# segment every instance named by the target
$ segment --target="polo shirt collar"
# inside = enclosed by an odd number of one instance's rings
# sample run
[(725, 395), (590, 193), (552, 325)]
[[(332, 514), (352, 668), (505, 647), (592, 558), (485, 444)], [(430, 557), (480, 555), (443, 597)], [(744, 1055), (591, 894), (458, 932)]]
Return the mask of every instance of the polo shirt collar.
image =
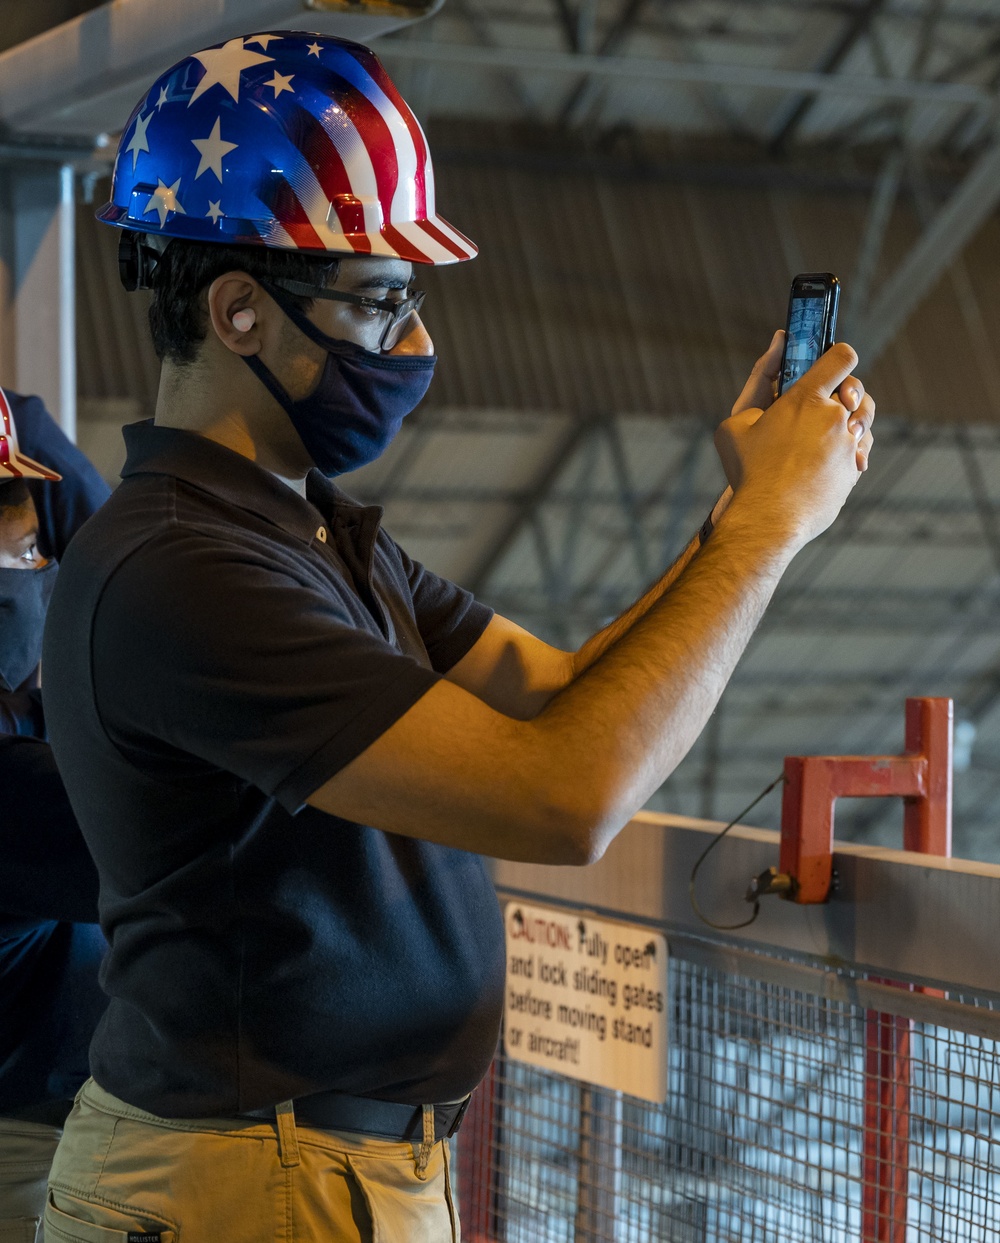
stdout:
[(307, 543), (315, 537), (317, 510), (327, 523), (333, 521), (336, 509), (345, 509), (368, 516), (369, 523), (381, 519), (382, 508), (361, 506), (315, 469), (307, 477), (308, 501), (271, 473), (237, 452), (190, 431), (155, 424), (151, 419), (124, 426), (123, 431), (127, 451), (126, 462), (121, 473), (123, 479), (142, 474), (154, 474), (171, 476), (265, 519)]

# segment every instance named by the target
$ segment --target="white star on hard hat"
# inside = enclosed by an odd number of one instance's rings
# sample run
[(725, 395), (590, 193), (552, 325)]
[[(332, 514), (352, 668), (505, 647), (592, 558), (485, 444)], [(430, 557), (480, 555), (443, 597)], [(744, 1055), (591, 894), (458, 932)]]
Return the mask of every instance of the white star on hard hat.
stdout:
[(177, 198), (177, 192), (181, 178), (178, 179), (168, 188), (162, 179), (158, 178), (158, 187), (150, 197), (144, 215), (154, 210), (159, 214), (160, 226), (164, 225), (167, 215), (171, 212), (186, 214), (185, 210)]
[(243, 39), (237, 38), (227, 42), (222, 48), (209, 49), (195, 54), (193, 58), (201, 62), (207, 71), (193, 92), (188, 103), (189, 108), (205, 91), (216, 84), (220, 85), (230, 94), (234, 101), (239, 102), (240, 72), (253, 65), (273, 61), (273, 57), (246, 50)]
[(201, 157), (195, 176), (196, 181), (205, 171), (212, 171), (220, 182), (223, 178), (222, 171), (222, 158), (229, 152), (237, 148), (238, 144), (222, 140), (220, 131), (221, 123), (221, 116), (215, 122), (211, 132), (207, 138), (191, 140), (198, 150)]

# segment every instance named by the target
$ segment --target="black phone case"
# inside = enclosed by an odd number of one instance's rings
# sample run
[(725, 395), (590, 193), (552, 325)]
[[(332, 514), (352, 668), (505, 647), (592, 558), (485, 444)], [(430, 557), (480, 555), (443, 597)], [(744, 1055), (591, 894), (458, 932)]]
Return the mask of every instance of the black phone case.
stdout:
[(786, 331), (785, 346), (778, 375), (777, 392), (780, 397), (783, 390), (783, 378), (785, 370), (787, 346), (792, 309), (796, 298), (803, 295), (808, 286), (823, 285), (826, 299), (823, 322), (821, 354), (825, 352), (834, 344), (840, 293), (840, 281), (834, 273), (804, 273), (796, 275), (793, 279), (790, 292), (788, 312), (786, 316)]

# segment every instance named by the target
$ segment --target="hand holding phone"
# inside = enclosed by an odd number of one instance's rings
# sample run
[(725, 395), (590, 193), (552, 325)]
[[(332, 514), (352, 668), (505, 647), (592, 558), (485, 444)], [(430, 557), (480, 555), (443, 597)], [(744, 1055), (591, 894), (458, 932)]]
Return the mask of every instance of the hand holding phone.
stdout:
[(799, 379), (834, 343), (841, 283), (833, 273), (806, 273), (797, 275), (792, 282), (789, 304), (784, 352), (777, 382), (778, 396)]

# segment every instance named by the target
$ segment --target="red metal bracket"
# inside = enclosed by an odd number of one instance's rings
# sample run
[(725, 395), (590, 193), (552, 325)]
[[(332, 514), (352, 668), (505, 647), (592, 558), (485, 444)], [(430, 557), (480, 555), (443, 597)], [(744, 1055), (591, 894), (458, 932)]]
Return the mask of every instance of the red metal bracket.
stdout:
[(779, 871), (794, 879), (788, 898), (802, 904), (827, 902), (832, 884), (834, 805), (838, 797), (900, 797), (904, 798), (904, 849), (942, 856), (951, 855), (953, 701), (945, 698), (911, 698), (906, 701), (905, 755), (899, 756), (812, 756), (785, 759)]

